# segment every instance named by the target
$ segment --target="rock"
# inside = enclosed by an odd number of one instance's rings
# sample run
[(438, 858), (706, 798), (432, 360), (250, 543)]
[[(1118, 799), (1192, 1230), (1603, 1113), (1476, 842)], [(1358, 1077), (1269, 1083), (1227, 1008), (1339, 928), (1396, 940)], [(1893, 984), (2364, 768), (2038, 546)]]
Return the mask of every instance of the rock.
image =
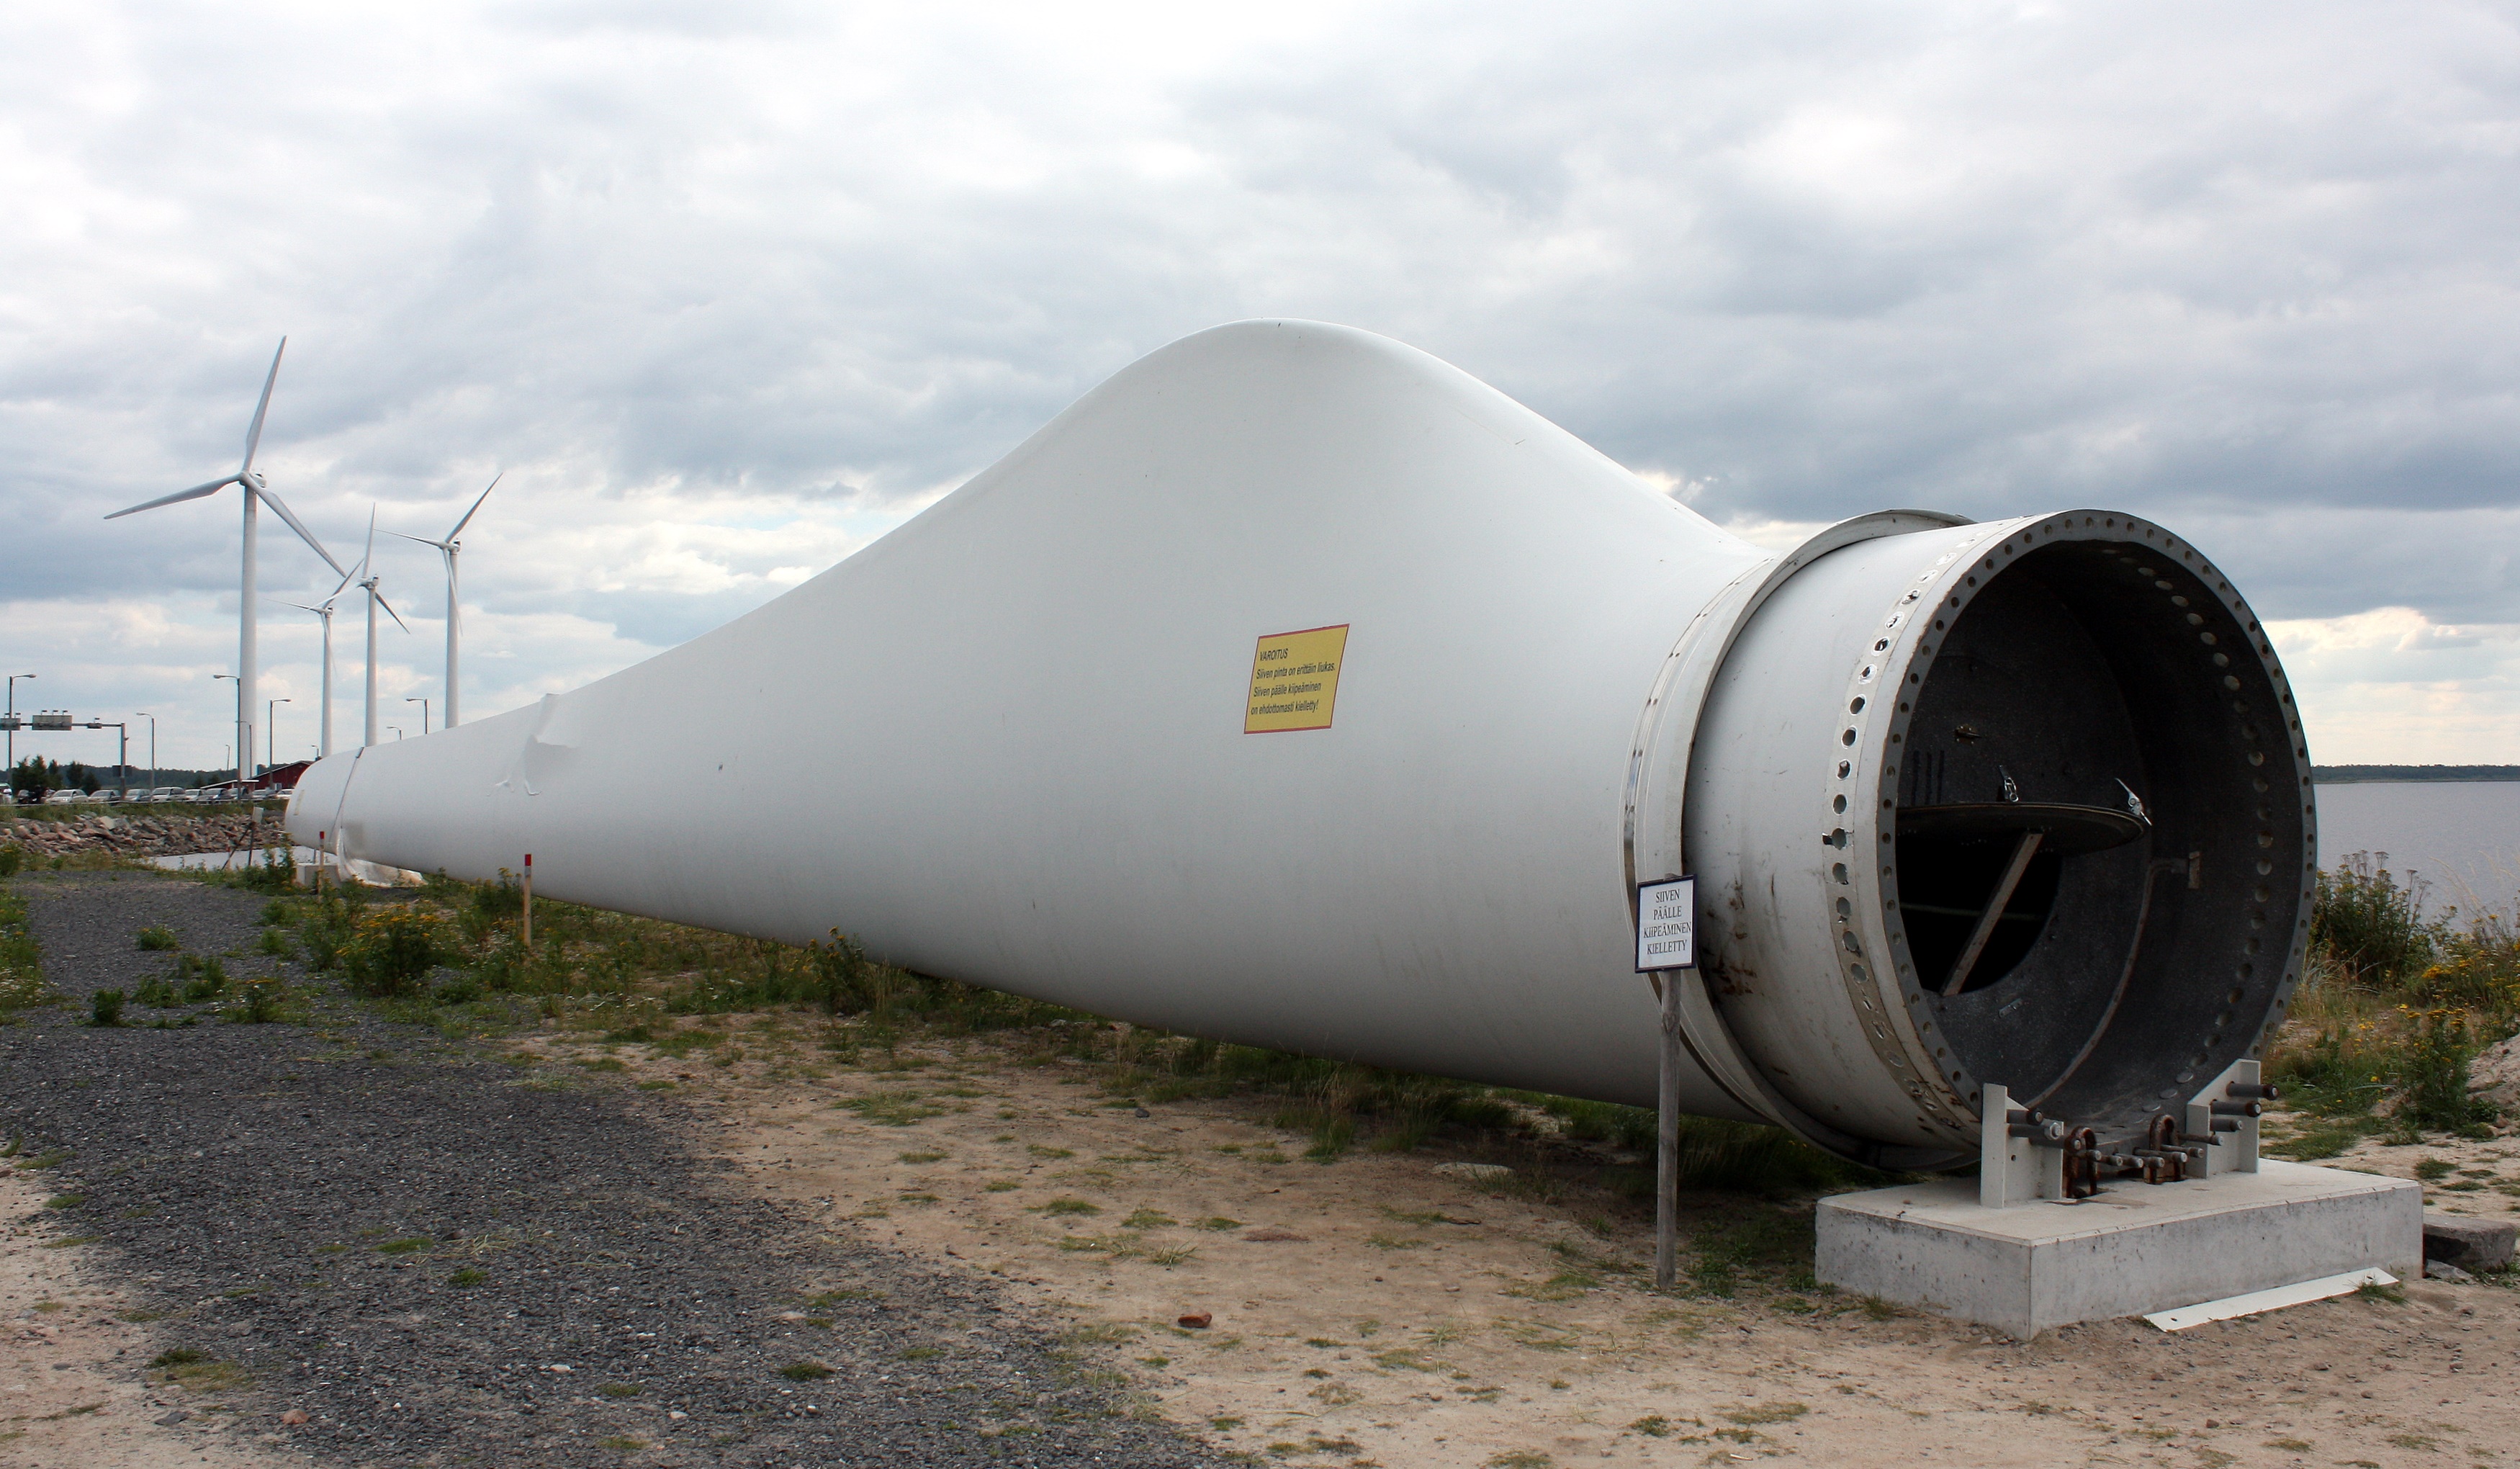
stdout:
[(2520, 1114), (2520, 1035), (2514, 1035), (2483, 1050), (2470, 1062), (2470, 1094), (2491, 1102), (2507, 1113)]
[(282, 1424), (292, 1426), (303, 1425), (309, 1421), (309, 1415), (301, 1409), (292, 1408), (282, 1413), (278, 1419)]
[(2465, 1270), (2440, 1260), (2429, 1260), (2425, 1262), (2423, 1273), (2426, 1279), (2454, 1283), (2472, 1283), (2475, 1277)]
[(2438, 1261), (2470, 1272), (2509, 1266), (2514, 1259), (2515, 1237), (2520, 1237), (2520, 1226), (2508, 1221), (2490, 1220), (2427, 1212), (2423, 1217), (2423, 1253), (2428, 1262)]
[(1490, 1180), (1509, 1176), (1513, 1170), (1503, 1165), (1454, 1162), (1436, 1165), (1431, 1171), (1439, 1175), (1480, 1180)]
[(194, 1416), (188, 1409), (177, 1408), (154, 1420), (159, 1426), (174, 1426), (182, 1423)]
[(1190, 1329), (1203, 1329), (1209, 1327), (1213, 1320), (1212, 1313), (1207, 1311), (1197, 1311), (1180, 1315), (1177, 1323), (1180, 1327)]
[(1273, 1226), (1252, 1229), (1240, 1237), (1247, 1242), (1309, 1242), (1305, 1236), (1289, 1230)]

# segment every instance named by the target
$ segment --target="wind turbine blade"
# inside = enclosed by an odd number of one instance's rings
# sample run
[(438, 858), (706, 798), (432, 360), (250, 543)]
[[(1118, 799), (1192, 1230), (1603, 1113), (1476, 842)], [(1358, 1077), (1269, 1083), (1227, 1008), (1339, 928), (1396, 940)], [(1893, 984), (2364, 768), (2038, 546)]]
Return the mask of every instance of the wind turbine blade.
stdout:
[(249, 472), (257, 447), (287, 340), (284, 335), (279, 344), (249, 429), (240, 475)]
[(477, 511), (504, 475), (502, 470), (494, 479), (446, 537), (447, 543), (455, 541)]
[(300, 604), (288, 603), (283, 601), (281, 605), (311, 613), (320, 617), (325, 615), (327, 608), (311, 607)]
[(324, 609), (330, 609), (354, 578), (359, 569), (355, 568), (343, 573), (341, 580), (323, 602)]
[(250, 491), (256, 494), (268, 505), (333, 569), (346, 577), (346, 572), (325, 547), (311, 533), (276, 494), (259, 485), (249, 485)]
[(399, 627), (407, 633), (411, 631), (381, 593), (372, 591), (379, 605), (383, 608)]
[(208, 495), (230, 483), (238, 482), (240, 476), (230, 476), (225, 478), (190, 488), (110, 514), (104, 518), (110, 520)]
[(360, 566), (363, 571), (369, 567), (373, 559), (374, 538), (376, 531), (376, 509), (372, 503), (371, 523), (368, 533), (366, 546), (361, 559)]
[(383, 533), (437, 548), (443, 552), (447, 548), (445, 542), (388, 530)]

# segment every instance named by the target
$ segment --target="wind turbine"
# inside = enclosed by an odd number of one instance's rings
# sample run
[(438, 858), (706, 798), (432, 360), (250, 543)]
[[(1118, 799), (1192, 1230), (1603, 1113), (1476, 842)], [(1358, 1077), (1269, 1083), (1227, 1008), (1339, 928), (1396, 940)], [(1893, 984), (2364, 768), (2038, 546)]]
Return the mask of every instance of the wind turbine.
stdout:
[(439, 549), (443, 557), (447, 579), (445, 687), (444, 696), (446, 714), (440, 725), (441, 730), (454, 728), (459, 721), (459, 645), (458, 560), (460, 549), (460, 533), (503, 477), (501, 472), (442, 540), (431, 540), (399, 532), (387, 533)]
[(377, 678), (378, 674), (376, 613), (381, 606), (407, 634), (410, 630), (379, 591), (379, 576), (373, 572), (373, 544), (375, 532), (375, 513), (373, 509), (367, 546), (357, 569), (363, 577), (358, 582), (366, 595), (367, 607), (366, 621), (365, 712), (362, 746), (372, 746), (378, 743)]
[(344, 574), (341, 581), (319, 606), (289, 603), (282, 604), (317, 615), (322, 622), (322, 673), (320, 757), (330, 757), (333, 745), (333, 671), (332, 637), (335, 603), (355, 574), (354, 571)]
[(263, 477), (253, 469), (253, 460), (287, 342), (283, 337), (268, 374), (247, 436), (241, 470), (221, 479), (112, 513), (108, 520), (206, 496), (232, 483), (243, 486), (240, 631), (237, 747), (241, 754), (240, 778), (246, 778), (254, 742), (254, 723), (249, 714), (258, 694), (256, 570), (257, 540), (257, 502), (266, 503), (337, 573), (347, 574), (277, 495), (269, 490)]

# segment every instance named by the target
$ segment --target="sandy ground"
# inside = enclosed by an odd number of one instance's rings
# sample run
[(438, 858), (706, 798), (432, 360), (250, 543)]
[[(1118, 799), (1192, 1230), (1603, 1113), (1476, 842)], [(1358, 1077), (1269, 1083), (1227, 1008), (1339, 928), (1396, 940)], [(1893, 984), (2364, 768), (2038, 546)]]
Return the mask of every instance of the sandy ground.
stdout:
[(63, 1241), (75, 1240), (75, 1210), (47, 1210), (44, 1172), (0, 1166), (0, 1218), (8, 1221), (0, 1240), (0, 1465), (8, 1469), (271, 1469), (304, 1462), (274, 1447), (282, 1442), (279, 1424), (245, 1421), (228, 1407), (216, 1382), (187, 1388), (145, 1366), (159, 1349), (156, 1331), (126, 1294), (102, 1282), (87, 1250)]
[[(1441, 1171), (1444, 1155), (1352, 1152), (1325, 1166), (1301, 1158), (1305, 1140), (1268, 1125), (1269, 1101), (1232, 1100), (1113, 1108), (1078, 1064), (1026, 1065), (984, 1041), (932, 1045), (878, 1071), (832, 1065), (802, 1030), (742, 1035), (747, 1059), (728, 1067), (543, 1035), (523, 1046), (555, 1062), (594, 1063), (698, 1103), (696, 1121), (765, 1191), (919, 1255), (1001, 1276), (1077, 1322), (1070, 1338), (1088, 1365), (1127, 1375), (1167, 1418), (1203, 1429), (1214, 1444), (1276, 1463), (1403, 1466), (1720, 1463), (1789, 1454), (1828, 1463), (2009, 1465), (2491, 1463), (2520, 1452), (2520, 1292), (2496, 1284), (2408, 1283), (2403, 1300), (2349, 1298), (2167, 1336), (2136, 1320), (2093, 1323), (2016, 1344), (1986, 1331), (1817, 1293), (1660, 1296), (1647, 1289), (1647, 1219), (1594, 1196), (1539, 1204)], [(2407, 1173), (2432, 1147), (2347, 1160), (2353, 1167)], [(2462, 1144), (2458, 1166), (2487, 1171), (2518, 1148)], [(2503, 1205), (2498, 1185), (2476, 1180), (2452, 1205)]]

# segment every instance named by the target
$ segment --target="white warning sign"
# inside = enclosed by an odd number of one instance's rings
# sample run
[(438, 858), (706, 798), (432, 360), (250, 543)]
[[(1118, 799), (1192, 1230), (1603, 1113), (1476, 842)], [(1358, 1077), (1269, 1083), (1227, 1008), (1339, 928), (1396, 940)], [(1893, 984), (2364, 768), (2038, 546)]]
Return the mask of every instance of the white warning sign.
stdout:
[(1676, 878), (1639, 884), (1637, 895), (1637, 969), (1639, 973), (1694, 968), (1694, 878)]

